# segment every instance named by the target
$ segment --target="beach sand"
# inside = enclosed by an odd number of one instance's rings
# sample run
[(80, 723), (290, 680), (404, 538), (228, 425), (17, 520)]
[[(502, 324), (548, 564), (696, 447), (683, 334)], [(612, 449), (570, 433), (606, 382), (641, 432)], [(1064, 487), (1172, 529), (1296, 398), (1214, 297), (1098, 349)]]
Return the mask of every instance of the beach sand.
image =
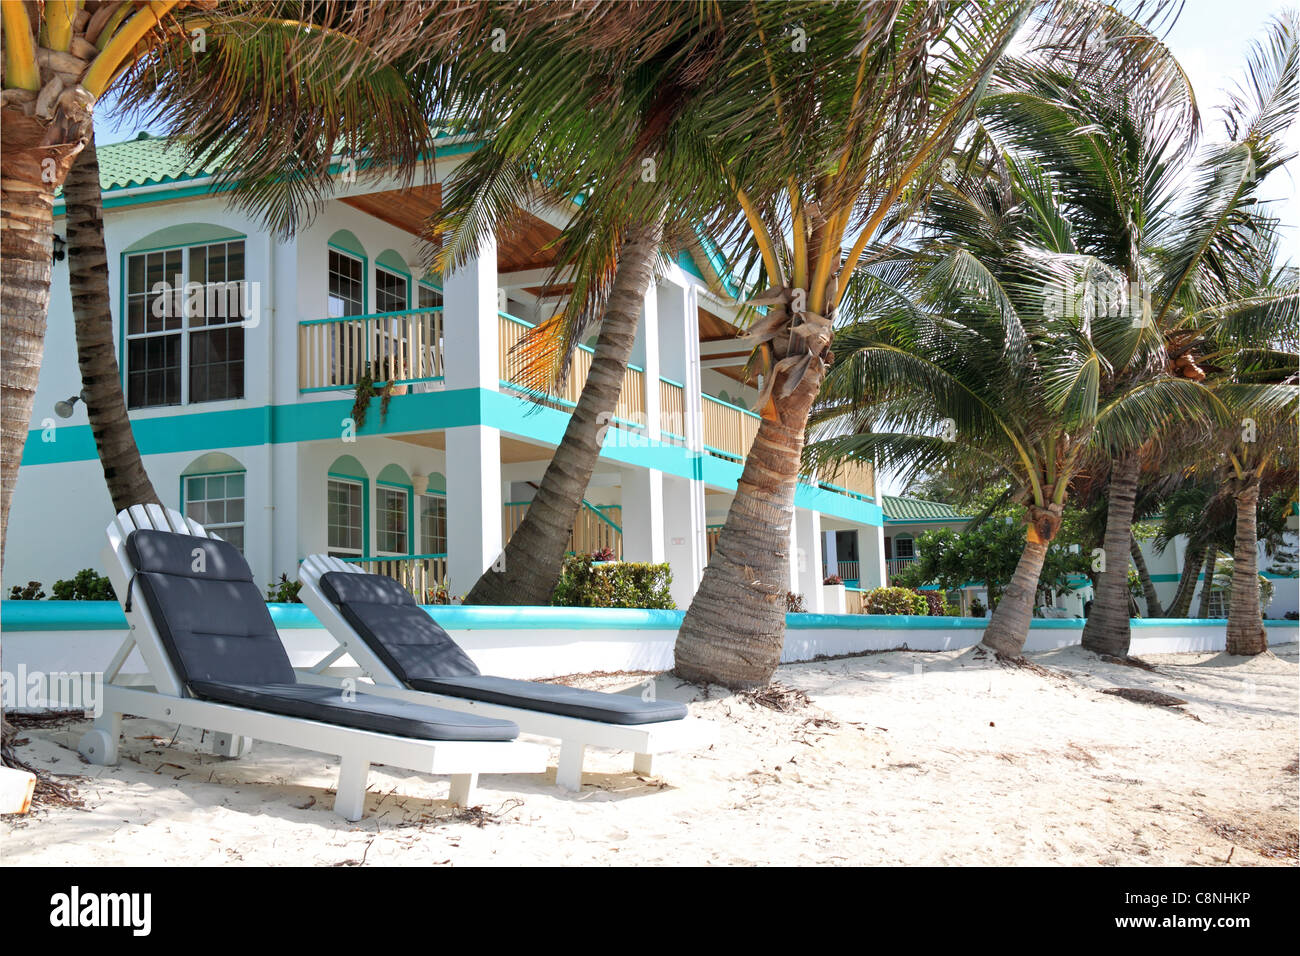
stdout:
[[(1026, 668), (999, 664), (972, 650), (937, 653), (898, 651), (780, 667), (775, 681), (796, 693), (770, 694), (782, 712), (718, 688), (702, 689), (660, 674), (658, 696), (690, 701), (691, 713), (718, 723), (721, 740), (711, 751), (659, 756), (649, 779), (632, 773), (630, 753), (589, 752), (582, 793), (568, 794), (554, 787), (555, 748), (549, 775), (482, 776), (475, 809), (460, 812), (447, 804), (448, 779), (374, 768), (365, 819), (352, 825), (331, 813), (336, 763), (324, 756), (260, 742), (239, 761), (197, 752), (197, 732), (139, 719), (126, 720), (118, 767), (87, 766), (74, 749), (87, 722), (21, 729), (20, 757), (55, 774), (73, 775), (86, 810), (47, 806), (25, 817), (0, 817), (0, 862), (5, 865), (226, 864), (418, 865), (637, 864), (824, 864), (1297, 865), (1297, 740), (1300, 727), (1297, 645), (1287, 643), (1253, 660), (1217, 654), (1152, 655), (1155, 672), (1107, 662), (1077, 648), (1034, 654)], [(1168, 709), (1100, 693), (1115, 687), (1150, 689), (1188, 701)], [(575, 678), (580, 685), (615, 691), (638, 683), (636, 674)]]

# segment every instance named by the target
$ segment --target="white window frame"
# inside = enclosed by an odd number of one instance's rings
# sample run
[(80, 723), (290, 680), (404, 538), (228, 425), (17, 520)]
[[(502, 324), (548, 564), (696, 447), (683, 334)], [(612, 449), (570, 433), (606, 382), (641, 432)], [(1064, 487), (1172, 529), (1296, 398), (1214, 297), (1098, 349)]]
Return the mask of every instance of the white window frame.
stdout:
[[(406, 557), (411, 555), (411, 518), (412, 494), (410, 489), (380, 482), (376, 484), (374, 498), (375, 555), (389, 557)], [(387, 549), (381, 546), (382, 537), (386, 532), (385, 522), (381, 521), (381, 516), (385, 510), (382, 503), (386, 495), (400, 496), (403, 503), (403, 524), (400, 534), (405, 540), (406, 547), (402, 550)]]
[[(359, 479), (328, 476), (326, 491), (326, 549), (329, 554), (362, 557), (366, 554), (366, 493), (365, 482)], [(329, 519), (330, 498), (329, 500), (330, 485), (335, 484), (355, 486), (359, 493), (359, 502), (357, 510), (359, 521), (359, 537), (362, 547), (358, 549), (335, 545), (330, 542), (331, 527)]]
[[(206, 530), (215, 533), (224, 540), (229, 540), (222, 532), (237, 527), (241, 532), (241, 539), (246, 547), (247, 513), (247, 480), (245, 471), (236, 470), (232, 471), (187, 475), (182, 475), (184, 486), (184, 509), (186, 517), (190, 517), (202, 524)], [(227, 495), (223, 498), (195, 498), (190, 495), (190, 482), (202, 479), (205, 483), (212, 478), (222, 478), (228, 480), (234, 477), (244, 480), (244, 493), (236, 497)], [(224, 501), (228, 508), (230, 501), (239, 500), (243, 505), (244, 517), (238, 521), (213, 522), (206, 519), (206, 515), (201, 519), (190, 514), (190, 505), (200, 502)], [(245, 552), (244, 547), (239, 547), (241, 554)]]

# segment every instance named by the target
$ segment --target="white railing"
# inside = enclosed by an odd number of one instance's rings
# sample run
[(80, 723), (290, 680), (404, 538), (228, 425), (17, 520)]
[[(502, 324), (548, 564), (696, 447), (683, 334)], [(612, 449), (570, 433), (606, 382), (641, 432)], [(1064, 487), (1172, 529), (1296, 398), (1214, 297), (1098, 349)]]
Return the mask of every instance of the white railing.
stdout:
[(443, 321), (441, 307), (389, 313), (310, 320), (299, 322), (298, 343), (299, 391), (306, 392), (353, 387), (368, 370), (377, 384), (389, 382), (400, 385), (440, 381), (443, 377)]

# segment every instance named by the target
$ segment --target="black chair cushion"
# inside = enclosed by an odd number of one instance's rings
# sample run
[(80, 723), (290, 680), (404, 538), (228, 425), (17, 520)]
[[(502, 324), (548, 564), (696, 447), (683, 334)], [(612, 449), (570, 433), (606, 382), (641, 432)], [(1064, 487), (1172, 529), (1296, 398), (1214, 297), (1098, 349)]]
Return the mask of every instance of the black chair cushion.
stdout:
[(165, 648), (182, 682), (212, 681), (252, 684), (294, 684), (293, 668), (248, 565), (234, 547), (225, 541), (151, 530), (136, 530), (129, 535), (124, 550), (136, 569), (134, 588), (149, 608)]
[(518, 737), (519, 727), (510, 721), (465, 714), (364, 693), (346, 694), (339, 688), (293, 683), (247, 684), (212, 681), (193, 681), (190, 688), (202, 698), (258, 711), (314, 720), (345, 727), (419, 739), (453, 741), (509, 741)]
[(669, 701), (644, 701), (638, 696), (593, 691), (560, 685), (488, 676), (472, 676), (440, 679), (422, 679), (409, 682), (413, 689), (518, 708), (607, 723), (632, 725), (684, 719), (688, 712), (685, 704)]
[(398, 679), (409, 685), (417, 679), (479, 675), (480, 671), (469, 657), (396, 580), (382, 575), (334, 571), (320, 576), (321, 591), (335, 605), (346, 620)]

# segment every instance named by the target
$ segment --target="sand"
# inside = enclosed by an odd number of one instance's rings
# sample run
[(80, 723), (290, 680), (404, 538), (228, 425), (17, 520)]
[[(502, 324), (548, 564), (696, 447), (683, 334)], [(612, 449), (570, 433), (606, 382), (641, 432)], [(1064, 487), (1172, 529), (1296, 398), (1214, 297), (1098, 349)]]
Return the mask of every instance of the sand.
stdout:
[[(1289, 643), (1253, 660), (1208, 654), (1152, 655), (1156, 673), (1102, 661), (1076, 648), (1031, 655), (1029, 668), (1000, 665), (972, 651), (933, 653), (899, 651), (780, 667), (777, 683), (808, 695), (785, 695), (790, 710), (776, 711), (713, 687), (708, 693), (661, 674), (658, 695), (689, 701), (692, 713), (718, 723), (721, 741), (710, 751), (658, 757), (653, 778), (633, 774), (630, 754), (590, 752), (583, 792), (571, 795), (554, 787), (555, 750), (547, 776), (484, 776), (478, 793), (479, 808), (460, 812), (447, 805), (447, 780), (375, 768), (365, 819), (352, 825), (330, 812), (335, 764), (323, 756), (260, 742), (248, 757), (230, 761), (195, 751), (196, 733), (146, 720), (128, 719), (118, 767), (87, 766), (74, 749), (85, 722), (23, 730), (22, 758), (58, 774), (74, 775), (86, 809), (45, 808), (25, 817), (0, 817), (0, 862), (5, 865), (228, 864), (416, 865), (569, 864), (816, 864), (1297, 865), (1297, 646)], [(1188, 701), (1167, 709), (1100, 693), (1114, 687), (1153, 689)], [(574, 681), (608, 691), (631, 686), (636, 675), (614, 675)]]

